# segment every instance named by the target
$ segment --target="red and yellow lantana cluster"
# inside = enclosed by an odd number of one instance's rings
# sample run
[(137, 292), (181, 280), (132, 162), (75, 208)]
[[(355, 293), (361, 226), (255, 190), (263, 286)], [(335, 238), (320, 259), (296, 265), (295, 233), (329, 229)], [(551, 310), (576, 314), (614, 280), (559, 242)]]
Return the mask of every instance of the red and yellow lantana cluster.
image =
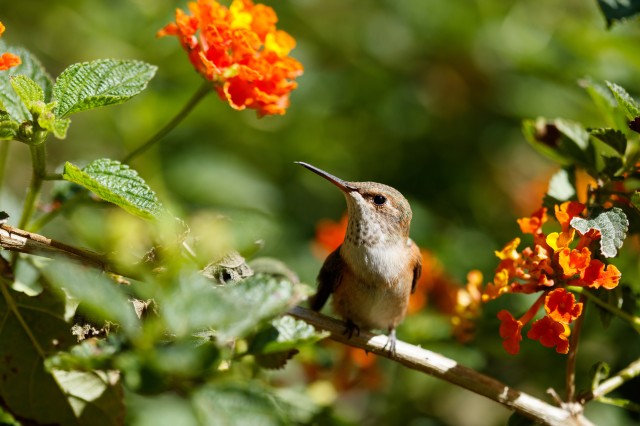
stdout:
[(576, 239), (576, 230), (569, 225), (573, 218), (581, 215), (585, 208), (583, 204), (576, 202), (567, 202), (555, 207), (555, 216), (561, 227), (561, 231), (545, 234), (542, 229), (547, 219), (547, 208), (541, 208), (530, 217), (519, 219), (518, 222), (523, 233), (533, 235), (534, 245), (518, 252), (520, 238), (514, 239), (496, 254), (500, 261), (495, 274), (493, 282), (488, 284), (483, 293), (482, 297), (485, 302), (496, 298), (505, 293), (521, 293), (530, 294), (542, 291), (541, 295), (531, 307), (521, 318), (517, 319), (507, 310), (502, 310), (498, 314), (501, 324), (499, 332), (505, 349), (511, 355), (519, 352), (523, 326), (533, 319), (540, 307), (544, 305), (545, 315), (534, 322), (526, 335), (547, 347), (555, 347), (557, 352), (565, 354), (569, 351), (570, 324), (581, 315), (583, 306), (565, 286), (613, 289), (618, 285), (621, 275), (620, 271), (613, 265), (607, 265), (593, 256), (590, 247), (592, 243), (600, 239), (599, 231), (592, 230)]
[[(5, 52), (0, 57), (0, 71), (3, 71), (21, 64), (21, 59), (17, 56), (11, 53)], [(0, 38), (5, 30), (5, 26), (0, 21)]]
[(214, 83), (218, 94), (234, 108), (240, 110), (247, 108), (256, 109), (259, 116), (278, 114), (284, 114), (289, 102), (289, 94), (297, 85), (294, 79), (302, 74), (304, 68), (298, 61), (288, 56), (290, 51), (295, 47), (295, 41), (288, 33), (276, 29), (277, 16), (272, 8), (261, 4), (255, 4), (250, 0), (234, 0), (228, 8), (213, 0), (199, 0), (188, 4), (190, 14), (180, 9), (176, 10), (176, 20), (159, 31), (157, 36), (176, 36), (188, 54), (191, 62), (199, 73)]

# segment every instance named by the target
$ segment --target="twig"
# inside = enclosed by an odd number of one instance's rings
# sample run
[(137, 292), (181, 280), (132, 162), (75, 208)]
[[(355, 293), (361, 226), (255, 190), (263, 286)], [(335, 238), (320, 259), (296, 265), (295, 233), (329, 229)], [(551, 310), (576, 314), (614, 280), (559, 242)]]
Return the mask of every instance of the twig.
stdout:
[(612, 377), (602, 382), (594, 389), (580, 396), (578, 400), (583, 404), (591, 400), (599, 398), (611, 392), (622, 385), (627, 381), (640, 375), (640, 359), (637, 359), (625, 368)]
[(423, 372), (493, 400), (523, 415), (547, 425), (576, 425), (585, 426), (593, 424), (581, 414), (576, 414), (565, 409), (554, 406), (523, 392), (513, 389), (499, 381), (475, 371), (439, 354), (401, 341), (397, 341), (396, 352), (392, 355), (384, 348), (387, 341), (386, 336), (374, 334), (364, 331), (350, 339), (343, 334), (345, 325), (340, 321), (298, 306), (291, 309), (288, 314), (304, 321), (319, 329), (329, 331), (331, 339), (390, 359), (412, 369)]
[(108, 264), (105, 258), (101, 255), (97, 253), (73, 247), (37, 234), (13, 227), (3, 223), (0, 226), (0, 248), (8, 250), (23, 253), (51, 258), (55, 258), (61, 256), (74, 261), (106, 271), (115, 272)]

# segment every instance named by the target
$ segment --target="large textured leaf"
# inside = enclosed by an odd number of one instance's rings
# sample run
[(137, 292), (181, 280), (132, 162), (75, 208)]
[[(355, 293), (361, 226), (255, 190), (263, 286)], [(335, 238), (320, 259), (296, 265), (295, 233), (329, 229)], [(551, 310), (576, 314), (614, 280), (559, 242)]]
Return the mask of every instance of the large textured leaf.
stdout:
[(600, 212), (590, 219), (575, 217), (570, 222), (571, 226), (583, 234), (592, 229), (598, 230), (601, 234), (600, 247), (601, 254), (608, 258), (615, 257), (618, 249), (622, 247), (628, 229), (629, 223), (625, 213), (619, 208), (615, 207), (609, 210)]
[(625, 154), (627, 146), (627, 139), (625, 135), (620, 131), (615, 129), (607, 128), (598, 128), (590, 131), (591, 135), (592, 135), (606, 144), (610, 147), (614, 149), (618, 154), (623, 155)]
[(308, 294), (306, 286), (291, 283), (287, 280), (260, 275), (251, 277), (236, 284), (223, 286), (215, 286), (202, 275), (194, 273), (181, 278), (178, 286), (160, 297), (159, 304), (172, 332), (178, 336), (185, 336), (207, 328), (215, 330), (214, 334), (221, 344), (232, 338), (245, 336), (258, 326), (281, 314), (304, 298)]
[(605, 82), (613, 94), (616, 99), (618, 103), (623, 109), (626, 113), (629, 119), (634, 119), (640, 115), (640, 105), (629, 94), (625, 89), (618, 85), (610, 82)]
[(124, 424), (125, 409), (123, 399), (123, 391), (119, 381), (119, 374), (115, 372), (89, 371), (70, 371), (54, 370), (52, 373), (67, 395), (74, 413), (80, 424), (102, 426), (114, 426)]
[(82, 303), (84, 308), (98, 316), (99, 318), (117, 323), (128, 335), (135, 335), (138, 331), (138, 319), (133, 308), (126, 295), (118, 288), (116, 283), (106, 277), (101, 272), (60, 260), (47, 266), (44, 272), (51, 284), (63, 290)]
[(640, 0), (598, 0), (599, 6), (607, 21), (608, 25), (611, 25), (613, 21), (628, 18), (636, 14), (640, 13)]
[(88, 189), (106, 201), (117, 205), (132, 214), (145, 219), (158, 218), (164, 210), (155, 194), (139, 175), (136, 171), (117, 161), (108, 159), (100, 159), (94, 161), (82, 169), (68, 162), (64, 166), (63, 178), (68, 181), (76, 183)]
[(10, 82), (15, 92), (16, 92), (27, 109), (31, 110), (33, 104), (37, 102), (44, 103), (44, 91), (35, 81), (24, 75), (16, 75), (11, 77), (10, 78)]
[(3, 287), (0, 297), (0, 361), (0, 396), (11, 412), (20, 417), (31, 420), (39, 424), (50, 424), (73, 425), (78, 423), (66, 394), (58, 381), (44, 367), (45, 358), (57, 351), (66, 349), (73, 341), (68, 325), (64, 319), (65, 305), (63, 296), (46, 291), (37, 296), (31, 297), (8, 288), (4, 282), (0, 282)]
[(25, 48), (8, 46), (0, 39), (0, 51), (3, 52), (7, 51), (16, 55), (21, 58), (22, 63), (16, 67), (5, 71), (0, 71), (0, 109), (7, 111), (12, 118), (19, 122), (30, 120), (31, 116), (27, 109), (16, 92), (13, 89), (10, 82), (10, 76), (19, 75), (23, 75), (36, 82), (39, 87), (43, 90), (45, 101), (48, 101), (51, 97), (53, 83), (51, 78), (46, 72), (40, 62)]
[(56, 116), (63, 117), (73, 113), (103, 106), (121, 103), (129, 99), (144, 90), (148, 82), (155, 74), (157, 67), (140, 61), (128, 60), (103, 59), (90, 62), (73, 64), (64, 71), (58, 78), (53, 89), (53, 97), (57, 101)]
[(250, 352), (267, 354), (292, 350), (301, 346), (314, 343), (328, 336), (329, 332), (319, 332), (311, 325), (301, 320), (286, 315), (272, 321), (271, 325), (258, 333), (252, 342)]
[(276, 403), (277, 400), (257, 383), (252, 385), (230, 384), (211, 384), (204, 387), (195, 392), (192, 397), (192, 403), (202, 424), (234, 426), (255, 425), (272, 426), (290, 424), (281, 406)]

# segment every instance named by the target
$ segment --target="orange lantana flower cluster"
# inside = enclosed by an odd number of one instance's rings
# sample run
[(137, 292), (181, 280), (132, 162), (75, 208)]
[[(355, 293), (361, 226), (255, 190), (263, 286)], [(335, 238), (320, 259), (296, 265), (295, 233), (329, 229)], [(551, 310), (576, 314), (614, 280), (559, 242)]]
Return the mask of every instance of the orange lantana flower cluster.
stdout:
[(289, 94), (297, 85), (294, 79), (302, 74), (304, 68), (298, 61), (288, 56), (295, 45), (295, 41), (288, 33), (276, 29), (277, 16), (272, 8), (261, 4), (255, 4), (250, 0), (234, 0), (228, 8), (213, 0), (199, 0), (188, 4), (191, 15), (180, 9), (176, 9), (176, 21), (169, 24), (158, 32), (158, 36), (176, 36), (188, 54), (191, 62), (199, 73), (214, 83), (217, 93), (234, 108), (240, 110), (247, 108), (256, 109), (259, 116), (275, 114), (284, 114), (289, 102)]
[[(5, 52), (0, 57), (0, 71), (3, 71), (21, 64), (21, 59), (17, 56), (11, 53)], [(0, 24), (0, 38), (5, 31), (5, 27), (1, 21)]]
[(555, 216), (561, 227), (561, 231), (546, 234), (541, 230), (547, 219), (547, 208), (541, 208), (530, 217), (519, 219), (518, 222), (523, 233), (534, 235), (534, 248), (527, 247), (520, 252), (516, 251), (520, 243), (520, 238), (514, 239), (495, 255), (500, 259), (493, 282), (487, 285), (482, 296), (484, 302), (492, 300), (505, 293), (524, 293), (529, 294), (542, 291), (541, 295), (526, 313), (517, 320), (510, 312), (503, 310), (498, 313), (498, 317), (501, 321), (500, 332), (505, 350), (512, 355), (519, 352), (523, 326), (533, 319), (540, 307), (544, 306), (545, 316), (534, 322), (527, 334), (529, 338), (540, 341), (545, 347), (555, 347), (557, 352), (565, 354), (569, 351), (570, 324), (582, 314), (583, 303), (576, 302), (575, 296), (564, 287), (569, 286), (612, 289), (618, 285), (621, 275), (620, 271), (613, 265), (606, 265), (600, 260), (593, 258), (590, 246), (600, 238), (599, 232), (592, 230), (578, 237), (576, 245), (576, 230), (571, 227), (570, 223), (573, 218), (582, 214), (585, 208), (583, 204), (576, 202), (567, 202), (555, 207)]

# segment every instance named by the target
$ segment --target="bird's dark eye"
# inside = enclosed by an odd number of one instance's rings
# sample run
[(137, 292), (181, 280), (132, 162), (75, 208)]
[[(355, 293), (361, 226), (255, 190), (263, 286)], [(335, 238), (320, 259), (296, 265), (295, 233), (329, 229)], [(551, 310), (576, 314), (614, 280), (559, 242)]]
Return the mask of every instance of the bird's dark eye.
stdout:
[(378, 195), (380, 194), (373, 196), (373, 201), (375, 204), (380, 206), (385, 204), (387, 200), (383, 195)]

